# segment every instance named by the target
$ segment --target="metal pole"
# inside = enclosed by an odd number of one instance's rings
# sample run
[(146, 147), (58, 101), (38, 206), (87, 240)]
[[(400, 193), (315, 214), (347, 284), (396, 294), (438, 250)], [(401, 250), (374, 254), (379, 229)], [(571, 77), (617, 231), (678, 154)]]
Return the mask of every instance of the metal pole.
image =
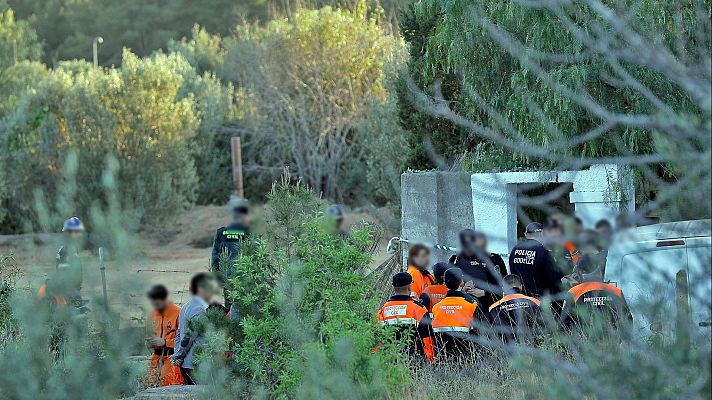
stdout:
[(99, 259), (99, 266), (101, 273), (102, 284), (104, 304), (108, 312), (108, 302), (107, 291), (105, 271), (105, 267), (103, 247), (99, 247), (98, 251)]
[(100, 36), (98, 36), (94, 38), (93, 43), (93, 64), (96, 69), (98, 66), (98, 45), (103, 43), (103, 38)]
[(241, 137), (232, 137), (231, 139), (232, 169), (233, 181), (235, 188), (235, 194), (240, 198), (244, 198), (243, 175), (242, 167), (241, 150)]

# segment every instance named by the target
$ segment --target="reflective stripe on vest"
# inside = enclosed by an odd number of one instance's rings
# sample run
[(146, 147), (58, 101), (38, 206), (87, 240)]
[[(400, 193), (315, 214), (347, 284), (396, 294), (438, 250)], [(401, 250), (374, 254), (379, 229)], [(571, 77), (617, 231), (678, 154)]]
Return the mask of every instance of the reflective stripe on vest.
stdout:
[(418, 321), (414, 318), (392, 318), (394, 319), (389, 319), (381, 321), (381, 325), (383, 326), (390, 325), (403, 325), (416, 326), (418, 325)]
[(438, 328), (433, 328), (433, 332), (437, 333), (450, 332), (469, 332), (469, 327), (436, 327)]
[(382, 326), (387, 325), (417, 325), (426, 313), (425, 308), (417, 304), (410, 299), (408, 300), (388, 300), (378, 312), (378, 319), (381, 323)]
[(516, 299), (523, 299), (531, 301), (540, 306), (541, 302), (537, 299), (522, 294), (516, 293), (514, 294), (508, 294), (498, 301), (491, 306), (490, 306), (488, 311), (491, 311), (502, 304), (511, 300)]
[(618, 297), (622, 297), (622, 293), (621, 289), (615, 286), (602, 282), (591, 281), (593, 282), (585, 282), (575, 286), (569, 289), (569, 293), (573, 296), (574, 301), (578, 301), (579, 298), (586, 293), (592, 291), (604, 291), (609, 292), (613, 294)]
[(472, 322), (473, 316), (477, 306), (475, 303), (471, 303), (462, 297), (446, 297), (433, 307), (433, 317), (432, 328), (451, 327), (460, 327), (469, 330)]

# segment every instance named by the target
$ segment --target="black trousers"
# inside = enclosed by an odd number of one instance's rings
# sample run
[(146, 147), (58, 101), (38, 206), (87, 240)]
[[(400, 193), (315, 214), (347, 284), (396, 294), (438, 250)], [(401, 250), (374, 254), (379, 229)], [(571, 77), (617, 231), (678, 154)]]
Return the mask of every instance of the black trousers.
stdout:
[(182, 377), (183, 375), (184, 381), (183, 385), (195, 385), (195, 381), (194, 381), (192, 376), (193, 374), (192, 369), (184, 368), (181, 367), (180, 370)]

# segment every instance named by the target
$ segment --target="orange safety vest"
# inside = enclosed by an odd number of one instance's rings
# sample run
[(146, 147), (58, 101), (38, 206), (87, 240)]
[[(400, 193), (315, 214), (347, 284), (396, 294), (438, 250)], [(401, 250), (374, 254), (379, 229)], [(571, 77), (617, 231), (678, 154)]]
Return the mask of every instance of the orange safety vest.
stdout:
[(569, 253), (571, 256), (572, 261), (576, 264), (578, 263), (581, 257), (581, 253), (578, 250), (576, 244), (572, 241), (565, 241), (564, 240), (563, 245)]
[(621, 289), (615, 286), (602, 282), (591, 281), (593, 282), (585, 282), (575, 286), (568, 290), (572, 296), (575, 303), (579, 298), (586, 293), (592, 291), (606, 291), (614, 294), (619, 297), (623, 296)]
[(382, 326), (389, 325), (408, 325), (417, 326), (420, 321), (428, 311), (423, 306), (410, 299), (408, 300), (390, 300), (386, 302), (378, 312), (378, 320)]
[[(377, 317), (382, 326), (394, 325), (410, 327), (416, 330), (421, 320), (428, 314), (426, 309), (422, 304), (414, 302), (411, 298), (400, 300), (398, 296), (394, 296), (385, 303), (378, 312)], [(423, 343), (423, 350), (426, 356), (429, 361), (434, 361), (434, 346), (431, 337), (421, 338)]]
[(152, 310), (149, 314), (155, 330), (154, 335), (162, 338), (166, 341), (165, 348), (173, 349), (178, 326), (178, 319), (181, 307), (170, 301), (167, 307), (161, 314), (156, 310)]
[(433, 306), (438, 303), (446, 297), (448, 289), (444, 284), (434, 284), (436, 285), (429, 286), (425, 289), (423, 293), (428, 295), (430, 299), (429, 312), (432, 312)]
[[(68, 304), (67, 300), (63, 297), (57, 294), (52, 294), (54, 301), (54, 303), (63, 308), (64, 307)], [(47, 293), (47, 284), (44, 284), (39, 288), (37, 296), (38, 300), (42, 300), (46, 297)]]
[(529, 300), (540, 306), (541, 304), (540, 300), (532, 297), (517, 293), (509, 294), (505, 296), (491, 306), (490, 306), (488, 311), (491, 311), (502, 304), (506, 302), (510, 301), (514, 299), (522, 299)]
[(435, 305), (432, 312), (433, 316), (432, 326), (435, 333), (448, 332), (469, 332), (471, 328), (475, 312), (477, 308), (477, 304), (469, 301), (463, 297), (457, 296), (448, 296)]
[(175, 343), (175, 338), (178, 326), (178, 319), (181, 308), (174, 303), (170, 302), (165, 310), (160, 314), (157, 310), (153, 310), (148, 314), (154, 328), (154, 336), (163, 338), (167, 344), (162, 348), (154, 349), (154, 353), (149, 360), (149, 385), (153, 386), (157, 382), (162, 386), (182, 384), (183, 380), (179, 370), (170, 361), (170, 357), (173, 352)]
[(420, 296), (427, 287), (435, 284), (435, 279), (432, 274), (427, 271), (423, 271), (416, 267), (412, 265), (408, 267), (407, 271), (411, 276), (413, 280), (411, 287), (411, 297), (417, 300), (421, 297)]

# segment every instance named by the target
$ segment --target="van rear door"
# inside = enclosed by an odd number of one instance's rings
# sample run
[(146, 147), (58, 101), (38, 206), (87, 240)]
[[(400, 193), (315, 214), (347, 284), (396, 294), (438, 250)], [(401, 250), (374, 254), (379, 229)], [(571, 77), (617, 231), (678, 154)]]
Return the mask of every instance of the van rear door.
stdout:
[(678, 271), (687, 268), (687, 258), (685, 242), (657, 247), (654, 243), (641, 244), (640, 251), (627, 254), (621, 259), (620, 274), (615, 274), (620, 281), (613, 283), (618, 285), (622, 290), (631, 307), (634, 317), (634, 323), (642, 335), (647, 336), (653, 331), (663, 336), (667, 340), (674, 338), (675, 306), (675, 276)]
[(688, 263), (688, 277), (690, 292), (690, 305), (692, 324), (702, 335), (707, 336), (712, 335), (712, 310), (712, 238), (708, 237), (697, 237), (693, 238), (685, 238), (686, 242)]

